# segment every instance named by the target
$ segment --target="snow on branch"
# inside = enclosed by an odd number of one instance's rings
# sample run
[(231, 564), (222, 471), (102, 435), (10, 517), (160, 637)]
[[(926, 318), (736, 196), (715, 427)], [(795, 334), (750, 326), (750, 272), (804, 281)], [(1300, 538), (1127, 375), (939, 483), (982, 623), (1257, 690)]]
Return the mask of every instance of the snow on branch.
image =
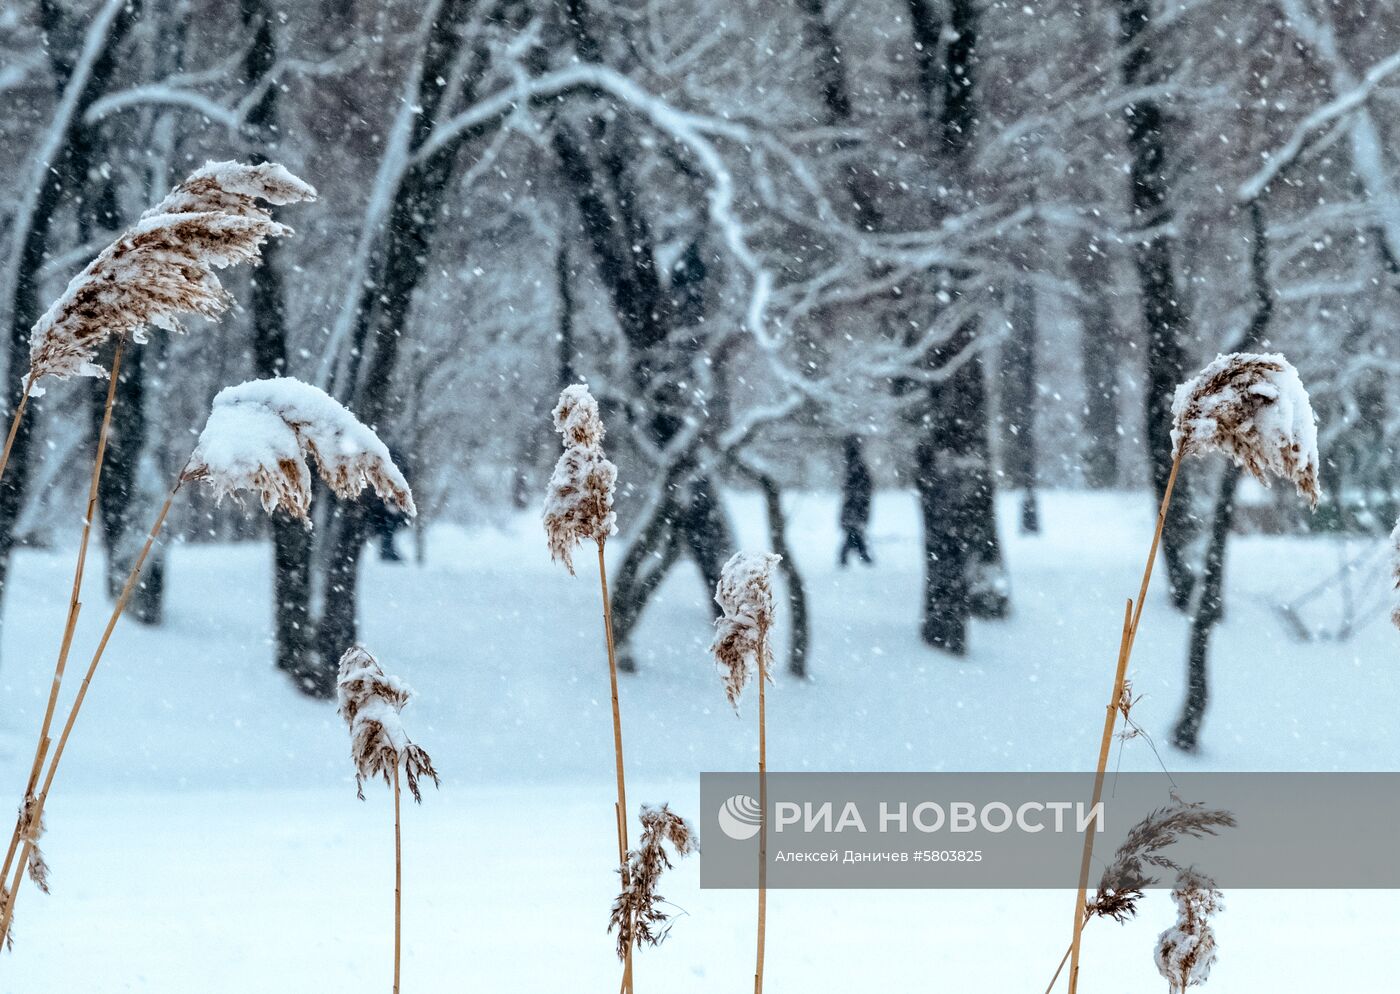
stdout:
[(323, 390), (289, 377), (249, 381), (223, 390), (214, 399), (212, 411), (181, 479), (208, 482), (220, 499), (246, 490), (257, 493), (266, 512), (281, 508), (310, 527), (311, 480), (306, 458), (312, 456), (322, 479), (340, 499), (353, 500), (368, 486), (383, 500), (409, 516), (417, 514), (410, 487), (378, 436)]
[(30, 366), (25, 383), (36, 395), (43, 393), (36, 385), (42, 377), (106, 376), (95, 361), (97, 350), (108, 338), (131, 336), (140, 343), (148, 325), (179, 333), (181, 315), (195, 314), (211, 319), (220, 315), (232, 300), (214, 272), (238, 263), (258, 261), (264, 240), (292, 233), (290, 228), (274, 221), (255, 201), (259, 198), (280, 204), (315, 198), (315, 190), (276, 164), (252, 167), (219, 162), (200, 169), (111, 244), (70, 281), (66, 289), (32, 327), (30, 343)]
[(1287, 142), (1274, 152), (1266, 154), (1266, 164), (1238, 188), (1237, 199), (1240, 203), (1247, 203), (1258, 198), (1277, 177), (1311, 147), (1322, 130), (1363, 107), (1370, 99), (1383, 81), (1400, 70), (1400, 52), (1396, 52), (1368, 70), (1357, 87), (1313, 111), (1298, 123)]

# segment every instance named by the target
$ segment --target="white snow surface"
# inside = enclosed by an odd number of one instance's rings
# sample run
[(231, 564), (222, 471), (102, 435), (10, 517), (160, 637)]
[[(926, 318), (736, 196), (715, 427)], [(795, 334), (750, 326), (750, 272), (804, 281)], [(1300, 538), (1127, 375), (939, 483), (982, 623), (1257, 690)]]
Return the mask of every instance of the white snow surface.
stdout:
[[(385, 792), (356, 801), (344, 725), (332, 704), (302, 698), (273, 667), (269, 546), (179, 544), (168, 556), (166, 624), (153, 629), (122, 621), (94, 682), (48, 804), (46, 852), (54, 874), (50, 897), (26, 885), (18, 904), (15, 952), (0, 958), (0, 991), (18, 994), (387, 991), (392, 953), (393, 828)], [(571, 579), (551, 564), (533, 511), (487, 525), (431, 529), (422, 567), (365, 559), (361, 595), (363, 637), (418, 689), (415, 727), (445, 778), (434, 803), (404, 810), (404, 991), (616, 991), (619, 971), (605, 923), (617, 889), (610, 706), (596, 585)], [(838, 571), (835, 497), (794, 495), (790, 541), (808, 584), (813, 620), (812, 681), (786, 678), (781, 603), (768, 746), (772, 770), (1083, 770), (1093, 768), (1126, 594), (1135, 591), (1155, 509), (1145, 495), (1045, 493), (1039, 537), (1002, 530), (1013, 581), (1013, 617), (974, 626), (969, 656), (954, 660), (922, 647), (917, 634), (920, 549), (916, 500), (908, 493), (880, 493), (870, 534), (877, 567)], [(1134, 715), (1177, 770), (1400, 770), (1398, 639), (1383, 612), (1350, 641), (1294, 642), (1269, 606), (1334, 569), (1340, 539), (1248, 536), (1232, 540), (1226, 611), (1212, 654), (1212, 697), (1199, 757), (1180, 756), (1164, 742), (1184, 692), (1186, 621), (1153, 586), (1133, 659)], [(1068, 942), (1073, 894), (1069, 891), (771, 891), (766, 988), (776, 994), (936, 989), (993, 993), (1042, 991)], [(621, 701), (634, 829), (641, 804), (667, 802), (682, 816), (698, 817), (698, 772), (753, 768), (752, 716), (736, 719), (713, 683), (708, 590), (685, 563), (666, 580), (635, 634), (639, 673), (622, 677)], [(1400, 957), (1394, 938), (1400, 894), (1385, 892), (1229, 891), (1208, 992), (1391, 991)], [(0, 790), (18, 802), (49, 686), (72, 566), (72, 542), (55, 549), (17, 551), (3, 634)], [(669, 871), (664, 895), (680, 910), (669, 940), (637, 955), (638, 989), (704, 994), (752, 985), (754, 894), (698, 889), (698, 859)], [(1153, 959), (1156, 936), (1176, 918), (1169, 894), (1154, 891), (1129, 926), (1095, 920), (1084, 933), (1084, 994), (1163, 990)], [(95, 549), (74, 654), (84, 659), (107, 615)], [(767, 529), (760, 500), (743, 495), (731, 503), (741, 544), (761, 549)], [(1142, 738), (1114, 748), (1113, 768), (1145, 769), (1156, 763)], [(1280, 954), (1280, 936), (1306, 936), (1308, 955)]]

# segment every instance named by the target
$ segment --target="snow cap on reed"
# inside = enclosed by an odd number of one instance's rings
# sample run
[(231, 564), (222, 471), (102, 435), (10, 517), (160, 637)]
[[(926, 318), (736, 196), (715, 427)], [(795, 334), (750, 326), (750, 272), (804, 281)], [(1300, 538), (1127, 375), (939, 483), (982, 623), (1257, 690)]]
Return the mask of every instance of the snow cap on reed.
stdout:
[(603, 542), (617, 531), (613, 501), (617, 472), (615, 465), (606, 458), (601, 444), (605, 433), (597, 403), (584, 384), (576, 384), (565, 388), (553, 413), (555, 429), (563, 436), (564, 451), (557, 463), (549, 482), (544, 509), (544, 523), (552, 559), (562, 562), (573, 575), (572, 551), (585, 541)]
[(246, 164), (233, 161), (209, 161), (171, 190), (161, 203), (147, 211), (143, 217), (161, 214), (195, 213), (212, 211), (232, 215), (267, 219), (271, 215), (258, 201), (278, 206), (316, 200), (318, 191), (277, 163)]
[(711, 649), (723, 677), (728, 701), (737, 709), (740, 695), (749, 678), (751, 669), (757, 670), (759, 678), (771, 680), (772, 654), (769, 635), (774, 621), (774, 603), (772, 589), (772, 570), (782, 557), (771, 553), (749, 553), (740, 551), (734, 554), (723, 567), (714, 598), (722, 610), (722, 616), (716, 620), (716, 630)]
[(258, 494), (265, 512), (279, 507), (310, 525), (311, 479), (306, 457), (311, 456), (322, 479), (340, 499), (355, 499), (368, 485), (384, 501), (410, 517), (417, 513), (411, 490), (383, 442), (340, 403), (320, 389), (293, 378), (285, 377), (250, 381), (220, 390), (183, 478), (208, 482), (219, 498), (246, 490)]
[(1188, 987), (1204, 984), (1216, 959), (1217, 943), (1209, 918), (1222, 909), (1221, 895), (1210, 878), (1192, 868), (1184, 868), (1179, 871), (1171, 896), (1177, 905), (1177, 919), (1174, 925), (1160, 934), (1155, 951), (1155, 961), (1160, 974), (1167, 980), (1173, 994), (1185, 994)]
[(1391, 618), (1396, 627), (1400, 629), (1400, 520), (1398, 520), (1390, 535), (1391, 547), (1391, 566), (1394, 583), (1394, 589)]
[(621, 874), (625, 882), (623, 889), (613, 904), (608, 931), (618, 931), (617, 950), (619, 959), (625, 960), (629, 948), (643, 944), (654, 946), (664, 940), (669, 930), (669, 916), (658, 908), (665, 900), (656, 890), (663, 871), (673, 867), (662, 843), (669, 843), (678, 858), (698, 850), (698, 837), (689, 823), (663, 804), (658, 806), (644, 805), (640, 817), (643, 829), (638, 848), (629, 851), (625, 871)]
[(338, 710), (350, 729), (358, 796), (363, 799), (363, 781), (381, 776), (387, 785), (392, 782), (392, 771), (399, 766), (403, 767), (410, 792), (416, 801), (421, 803), (419, 779), (428, 776), (437, 786), (439, 778), (426, 751), (409, 740), (402, 726), (401, 711), (412, 695), (411, 689), (399, 679), (387, 674), (373, 656), (361, 646), (355, 644), (345, 652), (339, 662), (337, 688)]
[(1272, 474), (1291, 481), (1314, 509), (1319, 499), (1319, 460), (1316, 422), (1308, 394), (1293, 366), (1280, 354), (1236, 353), (1218, 356), (1194, 377), (1177, 387), (1173, 405), (1173, 455), (1191, 455), (1222, 451), (1267, 487)]
[[(314, 198), (314, 190), (279, 166), (246, 167), (227, 162), (200, 170), (113, 242), (68, 283), (66, 290), (34, 325), (30, 335), (30, 366), (24, 382), (36, 396), (44, 392), (37, 384), (42, 377), (106, 376), (95, 360), (99, 347), (110, 338), (130, 336), (135, 342), (144, 342), (145, 329), (152, 325), (173, 332), (183, 331), (179, 318), (190, 313), (211, 319), (218, 317), (232, 300), (214, 271), (244, 262), (258, 261), (264, 240), (292, 233), (289, 227), (275, 222), (255, 203), (258, 197), (278, 204)], [(189, 183), (199, 192), (179, 192)]]

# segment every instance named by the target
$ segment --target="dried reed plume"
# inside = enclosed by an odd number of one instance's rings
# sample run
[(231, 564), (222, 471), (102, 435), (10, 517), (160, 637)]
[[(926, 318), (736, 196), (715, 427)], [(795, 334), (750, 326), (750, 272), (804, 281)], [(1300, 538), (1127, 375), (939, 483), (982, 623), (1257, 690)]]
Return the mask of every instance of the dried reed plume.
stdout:
[(602, 544), (616, 532), (616, 518), (612, 506), (617, 474), (616, 466), (606, 458), (601, 444), (605, 433), (597, 403), (584, 384), (575, 384), (564, 389), (553, 412), (554, 427), (563, 437), (564, 451), (557, 462), (549, 483), (544, 512), (544, 522), (552, 559), (563, 562), (570, 573), (574, 573), (572, 551), (586, 540)]
[(49, 893), (48, 879), (49, 869), (39, 846), (39, 840), (45, 832), (43, 813), (35, 796), (31, 794), (26, 797), (19, 816), (21, 841), (26, 844), (29, 850), (27, 865), (29, 877), (44, 894)]
[(617, 951), (619, 959), (625, 961), (631, 947), (643, 944), (656, 946), (667, 937), (670, 917), (658, 907), (665, 899), (655, 890), (663, 872), (673, 866), (663, 844), (668, 841), (679, 858), (698, 850), (695, 832), (686, 821), (663, 804), (659, 807), (643, 805), (640, 818), (643, 827), (639, 847), (627, 853), (626, 866), (619, 870), (624, 886), (613, 905), (608, 932), (618, 932)]
[(380, 777), (389, 785), (394, 785), (396, 768), (402, 766), (412, 797), (421, 804), (420, 777), (430, 777), (436, 786), (439, 778), (426, 751), (409, 740), (402, 726), (401, 712), (413, 693), (401, 680), (386, 673), (374, 657), (360, 645), (348, 649), (340, 659), (337, 687), (339, 713), (346, 721), (351, 733), (353, 758), (356, 768), (357, 796), (364, 798), (362, 787), (365, 780)]
[(711, 649), (723, 677), (727, 697), (737, 713), (739, 698), (752, 670), (756, 670), (758, 686), (758, 759), (760, 826), (759, 833), (755, 994), (762, 994), (766, 936), (767, 812), (766, 772), (766, 684), (772, 681), (771, 671), (772, 655), (769, 636), (774, 622), (774, 602), (772, 590), (772, 570), (782, 557), (769, 553), (754, 554), (740, 551), (734, 554), (723, 566), (714, 599), (722, 610)]
[(306, 457), (312, 456), (321, 477), (340, 499), (355, 499), (368, 485), (385, 501), (411, 517), (417, 511), (408, 485), (380, 438), (329, 395), (315, 387), (290, 377), (249, 381), (223, 390), (215, 398), (211, 413), (182, 478), (206, 482), (220, 499), (246, 490), (257, 494), (265, 511), (270, 513), (279, 507), (310, 526), (311, 479)]
[(1320, 496), (1316, 421), (1309, 398), (1294, 367), (1280, 354), (1235, 353), (1218, 356), (1192, 379), (1178, 386), (1173, 403), (1173, 432), (1174, 456), (1222, 451), (1267, 487), (1273, 474), (1292, 482), (1315, 509)]
[(1392, 605), (1391, 620), (1396, 627), (1400, 629), (1400, 521), (1397, 522), (1390, 535), (1391, 547), (1391, 565), (1394, 582), (1394, 591)]
[(26, 391), (41, 395), (37, 382), (43, 377), (106, 376), (95, 361), (98, 348), (109, 339), (144, 341), (144, 329), (151, 324), (176, 333), (182, 330), (178, 317), (187, 314), (216, 318), (232, 301), (214, 271), (239, 263), (257, 261), (265, 239), (290, 234), (291, 228), (271, 220), (270, 215), (256, 206), (256, 197), (278, 204), (314, 199), (315, 190), (278, 166), (244, 167), (227, 162), (202, 168), (98, 255), (70, 284), (31, 330), (30, 367), (25, 378)]
[[(1091, 806), (1100, 801), (1114, 726), (1124, 692), (1124, 684), (1178, 474), (1184, 457), (1221, 450), (1267, 486), (1270, 473), (1290, 480), (1315, 510), (1320, 494), (1318, 479), (1320, 460), (1315, 419), (1308, 395), (1295, 369), (1282, 355), (1236, 353), (1219, 356), (1190, 380), (1177, 386), (1173, 406), (1173, 459), (1162, 497), (1137, 599), (1127, 602), (1114, 681), (1102, 732)], [(1079, 970), (1080, 934), (1087, 917), (1087, 890), (1095, 833), (1085, 831), (1071, 942), (1069, 992), (1076, 993)]]
[(1179, 870), (1172, 894), (1179, 910), (1175, 925), (1160, 934), (1155, 951), (1155, 961), (1161, 975), (1168, 981), (1171, 994), (1185, 994), (1187, 987), (1204, 984), (1216, 959), (1217, 942), (1209, 921), (1211, 916), (1223, 909), (1220, 892), (1215, 888), (1213, 880), (1190, 867)]
[[(37, 791), (79, 610), (79, 600), (124, 346), (128, 339), (141, 343), (148, 325), (180, 332), (179, 317), (188, 314), (216, 318), (231, 302), (214, 271), (240, 262), (257, 261), (265, 239), (289, 234), (291, 229), (275, 222), (256, 202), (287, 203), (315, 198), (315, 191), (279, 166), (247, 167), (225, 163), (205, 167), (131, 227), (84, 268), (30, 330), (30, 364), (0, 459), (0, 476), (7, 466), (30, 396), (43, 394), (38, 382), (45, 377), (109, 376), (95, 361), (101, 344), (115, 338), (110, 379), (100, 426), (66, 620), (47, 704), (38, 735), (22, 812), (17, 820), (0, 872), (0, 886), (9, 879), (0, 913), (0, 934), (7, 935), (26, 866), (38, 885), (46, 887), (47, 868), (37, 846), (48, 790), (91, 674), (90, 668), (44, 776), (44, 787)], [(113, 624), (130, 593), (124, 590)], [(170, 504), (168, 500), (158, 519), (162, 522)], [(92, 664), (100, 658), (106, 634)]]
[(279, 206), (316, 199), (317, 191), (278, 163), (245, 164), (232, 161), (207, 163), (175, 187), (161, 203), (147, 211), (143, 217), (165, 214), (199, 213), (212, 211), (230, 215), (266, 219), (271, 215), (258, 201)]
[(1183, 870), (1163, 852), (1181, 839), (1218, 835), (1218, 829), (1236, 826), (1235, 818), (1229, 811), (1205, 808), (1202, 804), (1175, 800), (1171, 804), (1152, 812), (1131, 828), (1101, 876), (1096, 894), (1086, 907), (1086, 915), (1111, 918), (1122, 923), (1135, 915), (1144, 891), (1158, 882), (1153, 869)]
[(771, 683), (772, 654), (768, 636), (774, 617), (774, 602), (771, 583), (772, 570), (782, 557), (769, 553), (756, 554), (737, 552), (724, 565), (714, 598), (724, 614), (716, 621), (716, 632), (710, 648), (720, 669), (729, 703), (737, 710), (739, 699), (752, 671), (757, 671), (761, 679)]
[(412, 695), (410, 689), (398, 679), (385, 673), (375, 658), (361, 646), (355, 644), (345, 652), (339, 662), (337, 689), (339, 712), (349, 726), (352, 745), (351, 751), (356, 770), (357, 796), (363, 801), (363, 781), (379, 776), (391, 787), (393, 800), (395, 852), (393, 991), (398, 993), (401, 966), (402, 898), (402, 862), (400, 776), (401, 766), (415, 802), (421, 803), (420, 778), (429, 776), (437, 787), (440, 780), (426, 751), (408, 739), (401, 722), (401, 711)]

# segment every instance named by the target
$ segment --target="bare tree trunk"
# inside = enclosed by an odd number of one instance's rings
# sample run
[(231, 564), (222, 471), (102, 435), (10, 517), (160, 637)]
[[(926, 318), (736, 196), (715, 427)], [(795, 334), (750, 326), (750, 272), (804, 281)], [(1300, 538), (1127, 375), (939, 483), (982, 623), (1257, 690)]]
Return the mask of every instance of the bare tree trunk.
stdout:
[[(1183, 343), (1189, 319), (1182, 308), (1174, 277), (1172, 241), (1166, 230), (1173, 218), (1167, 170), (1167, 154), (1163, 111), (1154, 100), (1140, 100), (1127, 109), (1131, 204), (1135, 223), (1144, 235), (1133, 243), (1134, 260), (1139, 278), (1147, 337), (1146, 441), (1154, 489), (1159, 499), (1165, 491), (1172, 464), (1171, 409), (1172, 395), (1186, 372)], [(1189, 549), (1194, 530), (1185, 473), (1176, 482), (1176, 496), (1169, 509), (1162, 545), (1173, 604), (1184, 611), (1189, 604), (1194, 580), (1189, 561)], [(1125, 87), (1134, 88), (1158, 82), (1159, 71), (1150, 37), (1152, 0), (1119, 0), (1120, 39), (1123, 50), (1122, 74)]]
[(1076, 304), (1080, 322), (1080, 337), (1085, 399), (1084, 435), (1086, 443), (1082, 456), (1085, 482), (1094, 489), (1111, 488), (1120, 484), (1120, 466), (1121, 428), (1119, 371), (1121, 362), (1118, 336), (1115, 329), (1111, 292), (1111, 261), (1094, 238), (1086, 236), (1076, 242), (1069, 255), (1069, 268), (1080, 292)]
[[(965, 654), (971, 617), (1003, 617), (1009, 610), (1008, 586), (1001, 562), (991, 464), (989, 421), (984, 365), (980, 352), (962, 358), (963, 349), (975, 349), (979, 323), (974, 316), (945, 345), (929, 350), (923, 370), (932, 373), (959, 362), (951, 375), (930, 385), (926, 403), (911, 409), (911, 420), (921, 437), (916, 444), (914, 473), (924, 527), (925, 573), (921, 634), (926, 643), (956, 655)], [(924, 0), (910, 0), (912, 37), (919, 48), (944, 52), (941, 108), (932, 91), (924, 93), (925, 116), (930, 131), (930, 161), (945, 163), (958, 184), (965, 184), (978, 120), (976, 77), (979, 12), (974, 0), (954, 0), (947, 6), (948, 22), (944, 31)], [(951, 275), (955, 291), (960, 280), (956, 272)], [(957, 189), (955, 196), (967, 196), (970, 191)]]
[(1029, 284), (1018, 284), (1010, 290), (1010, 333), (1002, 348), (1002, 448), (1004, 469), (1010, 486), (1022, 492), (1021, 532), (1031, 534), (1039, 532), (1039, 518), (1036, 493), (1035, 411), (1037, 406), (1036, 389), (1037, 311), (1035, 288)]
[(787, 587), (788, 615), (791, 621), (791, 633), (789, 649), (788, 673), (795, 678), (804, 679), (809, 675), (807, 663), (810, 632), (805, 586), (786, 535), (786, 522), (781, 503), (781, 489), (773, 477), (745, 464), (740, 464), (739, 470), (756, 483), (764, 496), (766, 513), (769, 529), (769, 541), (773, 552), (780, 556), (779, 570), (783, 573)]
[[(1226, 468), (1213, 509), (1210, 538), (1192, 612), (1188, 649), (1188, 690), (1180, 718), (1174, 730), (1173, 744), (1186, 751), (1194, 752), (1198, 748), (1199, 734), (1208, 698), (1207, 665), (1211, 637), (1215, 626), (1224, 616), (1223, 599), (1227, 542), (1232, 525), (1239, 471), (1232, 465)], [(1257, 199), (1248, 204), (1251, 227), (1251, 281), (1255, 297), (1255, 309), (1250, 325), (1229, 351), (1236, 352), (1257, 348), (1264, 341), (1273, 314), (1275, 297), (1269, 274), (1269, 248), (1263, 204)]]
[[(105, 92), (114, 73), (121, 46), (140, 10), (137, 2), (123, 4), (109, 1), (94, 16), (83, 33), (54, 2), (40, 3), (40, 17), (50, 41), (49, 55), (59, 87), (59, 110), (38, 152), (31, 185), (21, 189), (21, 204), (10, 227), (11, 249), (3, 288), (8, 298), (2, 302), (8, 315), (4, 394), (6, 415), (14, 414), (23, 394), (22, 374), (29, 366), (29, 331), (44, 309), (37, 280), (49, 248), (49, 230), (68, 192), (81, 186), (93, 161), (83, 117), (88, 107)], [(0, 485), (0, 597), (4, 590), (31, 467), (30, 459), (36, 411), (22, 421), (15, 437), (6, 474)]]
[[(453, 174), (457, 150), (478, 137), (482, 129), (469, 129), (427, 158), (410, 164), (397, 179), (383, 229), (376, 233), (369, 275), (359, 291), (350, 341), (346, 343), (344, 370), (332, 386), (333, 392), (369, 426), (382, 434), (388, 428), (392, 413), (390, 389), (413, 296), (428, 267), (437, 219)], [(357, 592), (360, 555), (369, 532), (368, 503), (372, 495), (353, 502), (320, 501), (324, 521), (309, 555), (310, 616), (309, 649), (291, 674), (302, 691), (317, 697), (333, 696), (339, 655), (358, 639)], [(428, 139), (439, 117), (450, 110), (441, 104), (463, 39), (460, 32), (475, 7), (474, 0), (443, 0), (428, 31), (413, 114), (411, 149), (417, 149)], [(471, 103), (488, 55), (480, 46), (464, 79), (462, 101)], [(288, 570), (288, 580), (300, 597), (301, 573)]]

